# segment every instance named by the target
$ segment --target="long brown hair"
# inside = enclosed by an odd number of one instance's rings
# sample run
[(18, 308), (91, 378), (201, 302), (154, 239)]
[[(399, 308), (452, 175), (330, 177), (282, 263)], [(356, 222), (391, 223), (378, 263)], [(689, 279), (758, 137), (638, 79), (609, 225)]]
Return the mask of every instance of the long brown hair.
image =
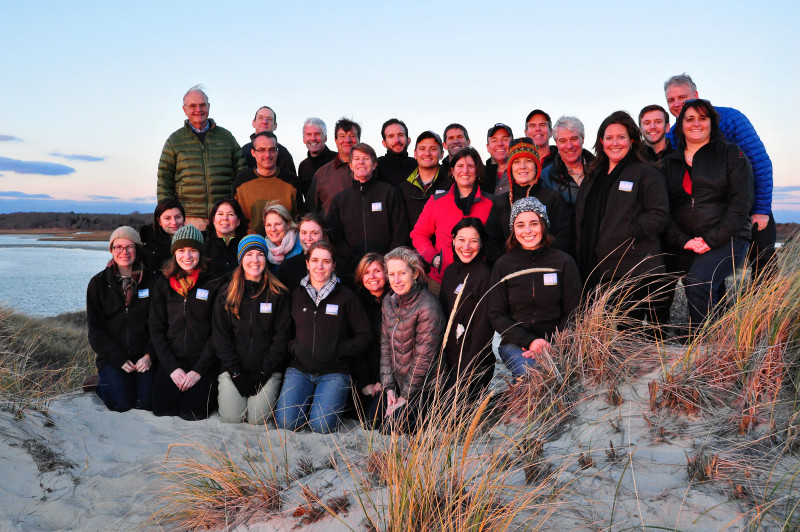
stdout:
[[(239, 319), (239, 310), (244, 294), (244, 287), (246, 278), (241, 261), (238, 266), (234, 271), (228, 286), (225, 304), (225, 309), (229, 312), (237, 319)], [(267, 290), (276, 295), (287, 291), (287, 287), (273, 274), (269, 270), (265, 264), (265, 269), (262, 274), (259, 288), (257, 292), (251, 299), (255, 299)]]

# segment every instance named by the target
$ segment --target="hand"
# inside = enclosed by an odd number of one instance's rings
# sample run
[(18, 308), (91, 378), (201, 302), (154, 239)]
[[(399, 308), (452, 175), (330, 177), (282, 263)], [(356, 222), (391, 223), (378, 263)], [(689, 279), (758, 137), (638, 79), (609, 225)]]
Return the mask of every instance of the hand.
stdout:
[(375, 396), (381, 391), (382, 387), (380, 382), (366, 385), (362, 390), (363, 395)]
[(711, 249), (705, 242), (701, 237), (697, 237), (690, 240), (684, 245), (684, 249), (692, 251), (698, 254), (703, 254)]
[(751, 223), (757, 226), (758, 231), (765, 229), (768, 224), (769, 220), (769, 216), (762, 214), (753, 214), (751, 217)]
[(129, 360), (127, 360), (122, 366), (122, 370), (128, 373), (135, 371), (135, 365)]
[(184, 385), (181, 391), (185, 391), (193, 386), (200, 380), (201, 376), (193, 370), (185, 375)]
[(433, 259), (431, 263), (431, 266), (436, 269), (440, 269), (442, 259), (441, 255), (436, 255)]
[(393, 404), (387, 406), (385, 417), (389, 417), (397, 410), (407, 404), (406, 398), (400, 397), (396, 398)]
[(523, 352), (521, 356), (528, 358), (534, 358), (550, 347), (550, 343), (541, 338), (536, 338), (538, 339), (533, 340), (529, 346), (528, 350)]
[(186, 378), (186, 373), (180, 368), (178, 368), (170, 374), (170, 378), (171, 378), (173, 382), (179, 390), (183, 391), (183, 385)]
[(152, 364), (150, 354), (145, 354), (135, 363), (134, 369), (138, 372), (143, 373), (149, 370)]
[(394, 405), (397, 399), (396, 399), (395, 395), (394, 390), (390, 389), (386, 392), (387, 407), (390, 407)]

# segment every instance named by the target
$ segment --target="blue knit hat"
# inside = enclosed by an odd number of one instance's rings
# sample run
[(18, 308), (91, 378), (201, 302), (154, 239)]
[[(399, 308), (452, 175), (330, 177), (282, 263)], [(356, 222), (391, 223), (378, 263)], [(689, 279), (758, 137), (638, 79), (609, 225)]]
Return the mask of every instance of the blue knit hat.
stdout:
[(173, 254), (179, 249), (186, 248), (186, 247), (193, 248), (200, 252), (203, 250), (204, 240), (203, 236), (200, 230), (191, 224), (187, 224), (177, 230), (172, 239), (170, 252)]
[(251, 234), (242, 238), (238, 246), (237, 257), (238, 262), (241, 263), (244, 256), (248, 251), (255, 249), (263, 252), (265, 256), (268, 254), (268, 247), (265, 238), (256, 234)]

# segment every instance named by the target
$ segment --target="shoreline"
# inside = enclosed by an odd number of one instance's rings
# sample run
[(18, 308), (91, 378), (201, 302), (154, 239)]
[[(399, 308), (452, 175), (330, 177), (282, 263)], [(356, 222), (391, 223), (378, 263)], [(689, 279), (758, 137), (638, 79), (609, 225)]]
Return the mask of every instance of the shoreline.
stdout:
[(111, 234), (111, 231), (79, 231), (62, 228), (48, 228), (34, 229), (0, 229), (0, 235), (41, 235), (44, 237), (36, 239), (40, 241), (107, 241)]

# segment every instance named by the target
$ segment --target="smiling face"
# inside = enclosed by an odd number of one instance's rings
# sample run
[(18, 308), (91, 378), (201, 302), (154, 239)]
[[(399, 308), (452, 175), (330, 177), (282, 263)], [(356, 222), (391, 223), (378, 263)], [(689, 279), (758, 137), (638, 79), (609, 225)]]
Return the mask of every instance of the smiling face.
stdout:
[(259, 133), (265, 131), (273, 131), (276, 127), (275, 115), (272, 110), (264, 106), (263, 108), (259, 109), (252, 123), (256, 133)]
[(179, 267), (188, 273), (190, 273), (198, 266), (200, 258), (200, 252), (192, 247), (184, 247), (175, 251), (175, 258)]
[(277, 168), (277, 156), (278, 152), (277, 143), (275, 139), (264, 136), (258, 136), (253, 140), (251, 152), (256, 161), (257, 168), (260, 174), (265, 175), (270, 175), (274, 174)]
[(602, 140), (603, 150), (609, 159), (609, 172), (627, 155), (631, 148), (632, 143), (627, 130), (622, 124), (610, 124), (606, 129)]
[(413, 272), (411, 268), (404, 260), (398, 259), (391, 259), (386, 263), (390, 286), (395, 293), (399, 295), (403, 295), (409, 292), (413, 286), (419, 274)]
[(165, 210), (159, 217), (159, 225), (167, 234), (172, 235), (185, 224), (184, 217), (180, 209), (176, 208)]
[(579, 134), (566, 128), (558, 128), (554, 134), (554, 138), (558, 149), (558, 154), (565, 163), (569, 165), (576, 165), (581, 159), (583, 147), (583, 140)]
[(370, 154), (357, 150), (353, 150), (350, 154), (350, 158), (349, 165), (355, 180), (361, 183), (368, 182), (377, 166), (377, 161), (373, 161)]
[(280, 245), (287, 231), (287, 223), (280, 215), (274, 212), (269, 212), (264, 219), (264, 223), (266, 236), (273, 244)]
[(458, 151), (470, 145), (470, 141), (466, 137), (464, 131), (456, 127), (450, 129), (445, 132), (445, 137), (443, 140), (443, 144), (449, 155), (452, 156)]
[(197, 129), (201, 129), (205, 126), (209, 113), (210, 105), (203, 94), (197, 91), (191, 91), (184, 97), (183, 106), (183, 110), (191, 125)]
[(384, 132), (385, 138), (382, 142), (383, 146), (388, 150), (396, 154), (400, 154), (405, 151), (408, 145), (408, 138), (402, 125), (398, 124), (391, 124), (385, 128)]
[(250, 281), (256, 282), (260, 281), (266, 266), (266, 256), (262, 251), (255, 249), (251, 249), (246, 253), (242, 259), (242, 268), (246, 279)]
[(341, 129), (336, 132), (335, 141), (340, 159), (343, 161), (348, 161), (350, 152), (352, 147), (360, 141), (355, 130), (345, 131)]
[(533, 159), (528, 157), (519, 157), (514, 159), (511, 165), (511, 169), (512, 177), (517, 184), (521, 186), (527, 186), (536, 178), (536, 165)]
[(497, 163), (502, 163), (506, 161), (508, 153), (511, 136), (507, 130), (500, 128), (487, 140), (487, 149), (492, 159)]
[(682, 126), (684, 136), (687, 144), (693, 144), (702, 145), (706, 144), (710, 141), (711, 131), (711, 120), (709, 116), (701, 114), (699, 109), (693, 107), (688, 109), (684, 115)]
[(651, 145), (655, 145), (664, 139), (668, 125), (665, 119), (664, 113), (658, 110), (654, 110), (643, 113), (640, 125), (640, 129), (646, 142)]
[(420, 168), (431, 169), (438, 167), (442, 156), (442, 151), (435, 139), (429, 138), (420, 141), (417, 145), (414, 152), (414, 156)]
[(692, 90), (690, 86), (681, 84), (673, 84), (668, 87), (665, 92), (667, 103), (671, 114), (676, 117), (679, 115), (685, 101), (698, 98), (698, 91)]
[(463, 263), (470, 263), (476, 257), (480, 250), (481, 242), (480, 236), (477, 230), (473, 227), (463, 227), (458, 231), (453, 240), (454, 252)]
[(307, 251), (311, 244), (321, 240), (323, 236), (323, 230), (315, 221), (305, 221), (300, 224), (299, 229), (299, 237), (303, 250)]
[(213, 224), (218, 237), (223, 238), (227, 238), (233, 236), (240, 224), (240, 220), (232, 206), (227, 203), (222, 203), (218, 208), (214, 215)]
[(373, 296), (378, 297), (383, 293), (386, 283), (386, 276), (382, 264), (376, 260), (368, 265), (362, 277), (361, 281), (363, 285)]
[(528, 211), (519, 214), (515, 219), (513, 228), (515, 237), (523, 249), (530, 250), (536, 249), (542, 246), (543, 238), (542, 222), (538, 214), (534, 212)]
[(306, 125), (303, 129), (303, 142), (306, 146), (311, 156), (316, 156), (324, 150), (327, 139), (326, 135), (322, 131), (319, 127), (312, 125)]
[(310, 280), (314, 286), (321, 286), (329, 281), (334, 270), (335, 264), (329, 251), (324, 249), (319, 248), (314, 250), (306, 262)]
[(135, 261), (136, 257), (136, 248), (135, 243), (130, 240), (123, 238), (116, 238), (111, 246), (112, 257), (114, 261), (120, 269), (126, 269), (131, 268)]
[(452, 171), (454, 181), (457, 187), (464, 190), (470, 189), (471, 190), (475, 183), (477, 178), (476, 169), (476, 164), (472, 157), (468, 155), (467, 156), (460, 158), (456, 163)]
[(547, 119), (544, 115), (538, 114), (534, 114), (526, 124), (525, 135), (533, 140), (536, 146), (540, 148), (547, 145), (550, 137), (550, 131)]

